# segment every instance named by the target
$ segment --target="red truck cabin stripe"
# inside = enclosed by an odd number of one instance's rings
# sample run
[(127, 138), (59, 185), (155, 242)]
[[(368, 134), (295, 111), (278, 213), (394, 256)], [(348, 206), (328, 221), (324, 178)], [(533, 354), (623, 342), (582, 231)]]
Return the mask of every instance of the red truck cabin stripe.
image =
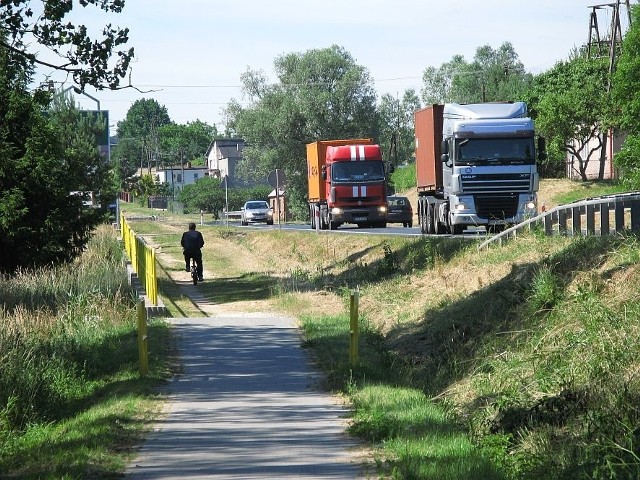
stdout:
[(351, 161), (374, 160), (382, 160), (381, 148), (377, 145), (348, 145), (346, 146), (328, 147), (327, 152), (327, 159), (330, 161)]

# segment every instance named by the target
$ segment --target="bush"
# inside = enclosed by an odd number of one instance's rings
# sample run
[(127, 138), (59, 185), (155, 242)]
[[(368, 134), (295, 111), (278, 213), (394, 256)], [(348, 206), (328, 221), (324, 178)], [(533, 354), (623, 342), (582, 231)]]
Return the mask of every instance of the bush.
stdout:
[(626, 139), (622, 149), (615, 155), (614, 160), (615, 165), (622, 171), (621, 179), (623, 184), (628, 190), (636, 190), (640, 189), (640, 166), (637, 159), (640, 158), (640, 136), (636, 135), (629, 135)]
[(396, 192), (400, 192), (416, 187), (416, 177), (415, 164), (410, 164), (405, 166), (399, 167), (390, 175), (390, 187)]
[(34, 423), (51, 421), (61, 418), (94, 388), (93, 384), (99, 376), (111, 374), (110, 362), (133, 362), (136, 358), (125, 358), (120, 349), (122, 338), (135, 329), (133, 302), (127, 279), (123, 252), (111, 227), (103, 226), (90, 242), (87, 250), (81, 258), (66, 266), (22, 272), (16, 276), (0, 278), (0, 295), (3, 299), (3, 308), (0, 312), (0, 356), (2, 363), (0, 370), (0, 432), (19, 431)]

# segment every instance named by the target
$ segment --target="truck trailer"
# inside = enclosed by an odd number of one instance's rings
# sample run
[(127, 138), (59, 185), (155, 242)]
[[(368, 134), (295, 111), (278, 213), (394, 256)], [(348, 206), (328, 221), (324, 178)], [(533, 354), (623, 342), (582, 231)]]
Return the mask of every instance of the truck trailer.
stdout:
[(536, 214), (539, 179), (535, 161), (545, 148), (541, 138), (536, 146), (533, 121), (528, 117), (526, 104), (522, 102), (508, 103), (455, 104), (431, 105), (415, 112), (415, 143), (418, 204), (418, 219), (422, 233), (433, 234), (447, 233), (460, 234), (468, 227), (484, 226), (488, 231), (498, 231)]
[(386, 173), (379, 145), (373, 143), (372, 139), (320, 140), (307, 145), (308, 196), (311, 224), (311, 228), (334, 229), (345, 223), (356, 224), (360, 227), (387, 227), (387, 200), (386, 196), (387, 184)]

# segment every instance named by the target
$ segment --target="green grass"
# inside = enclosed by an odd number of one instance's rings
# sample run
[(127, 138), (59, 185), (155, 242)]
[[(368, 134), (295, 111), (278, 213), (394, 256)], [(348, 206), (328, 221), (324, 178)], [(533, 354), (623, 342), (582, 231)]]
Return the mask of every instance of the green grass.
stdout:
[(350, 397), (354, 410), (349, 430), (351, 434), (368, 441), (375, 447), (375, 460), (378, 472), (393, 478), (411, 479), (426, 478), (436, 480), (470, 479), (487, 480), (504, 478), (491, 464), (488, 458), (478, 448), (474, 447), (463, 429), (445, 413), (445, 409), (428, 398), (422, 390), (405, 386), (409, 382), (402, 362), (396, 363), (385, 347), (383, 337), (361, 318), (358, 362), (355, 367), (351, 365), (349, 355), (349, 316), (332, 317), (328, 316), (303, 316), (302, 323), (305, 339), (305, 346), (312, 349), (324, 371), (328, 373), (328, 388), (342, 392)]
[(377, 445), (377, 462), (381, 470), (395, 478), (463, 479), (488, 479), (503, 478), (478, 449), (473, 446), (466, 435), (442, 410), (426, 397), (422, 391), (416, 389), (372, 384), (359, 389), (352, 394), (352, 400), (356, 411), (350, 432), (366, 439)]
[(168, 375), (168, 360), (171, 347), (169, 331), (163, 321), (150, 321), (148, 332), (150, 343), (154, 345), (150, 359), (151, 373), (145, 378), (139, 378), (135, 303), (127, 283), (122, 249), (109, 227), (98, 231), (82, 258), (69, 265), (6, 277), (0, 279), (0, 290), (10, 306), (0, 312), (0, 470), (7, 478), (112, 478), (122, 471), (132, 453), (131, 448), (149, 427), (148, 421), (159, 409), (155, 390)]
[[(233, 272), (238, 287), (251, 291), (253, 300), (278, 299), (274, 304), (300, 315), (305, 344), (326, 374), (326, 388), (345, 395), (354, 405), (349, 431), (371, 443), (379, 477), (402, 479), (631, 479), (640, 478), (640, 330), (640, 240), (629, 233), (609, 238), (548, 238), (536, 233), (525, 234), (501, 247), (477, 253), (474, 241), (429, 238), (409, 239), (373, 236), (356, 251), (329, 244), (326, 236), (301, 236), (291, 232), (260, 232), (260, 245), (250, 235), (234, 238), (250, 251), (261, 249), (276, 252), (269, 265), (275, 272)], [(360, 287), (361, 309), (359, 363), (353, 368), (349, 361), (348, 293)], [(306, 313), (304, 301), (311, 295), (340, 296), (345, 311), (339, 315)], [(579, 186), (575, 199), (615, 192), (616, 185)], [(277, 271), (279, 254), (297, 259), (297, 265), (285, 271)], [(230, 303), (240, 299), (232, 286), (220, 292), (219, 300)]]
[(588, 182), (576, 182), (575, 188), (565, 194), (563, 194), (554, 199), (559, 204), (567, 204), (587, 198), (620, 193), (625, 191), (624, 186), (618, 181), (590, 181)]
[[(302, 317), (305, 337), (329, 376), (331, 388), (348, 394), (355, 407), (350, 432), (373, 443), (379, 472), (393, 478), (507, 478), (511, 479), (552, 478), (628, 479), (640, 477), (640, 412), (637, 407), (640, 402), (640, 347), (635, 340), (640, 332), (640, 289), (635, 285), (639, 276), (640, 241), (634, 236), (549, 239), (532, 234), (490, 253), (475, 253), (472, 248), (455, 250), (452, 255), (437, 255), (437, 262), (426, 262), (423, 275), (450, 275), (446, 268), (455, 269), (457, 264), (496, 266), (502, 262), (512, 262), (511, 272), (464, 297), (454, 293), (428, 305), (417, 323), (400, 324), (384, 335), (365, 322), (360, 348), (363, 361), (353, 370), (348, 363), (348, 317)], [(375, 294), (384, 298), (384, 304), (399, 304), (406, 296), (393, 280), (380, 284), (362, 285), (361, 297)], [(403, 255), (392, 249), (396, 262), (393, 270), (397, 276), (406, 274), (413, 250), (425, 252), (425, 244), (408, 242)], [(628, 279), (624, 288), (616, 288), (618, 276)]]

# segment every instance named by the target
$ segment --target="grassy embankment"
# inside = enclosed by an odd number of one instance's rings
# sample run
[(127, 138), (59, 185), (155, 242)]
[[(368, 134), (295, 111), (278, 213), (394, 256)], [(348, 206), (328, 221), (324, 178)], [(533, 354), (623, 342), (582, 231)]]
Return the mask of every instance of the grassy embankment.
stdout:
[[(379, 471), (393, 478), (634, 478), (638, 477), (637, 350), (637, 283), (638, 245), (635, 237), (585, 240), (522, 238), (503, 248), (477, 254), (472, 244), (444, 239), (400, 239), (383, 236), (350, 238), (335, 236), (204, 227), (208, 281), (200, 287), (214, 303), (209, 308), (230, 310), (284, 310), (300, 316), (307, 343), (327, 372), (328, 387), (349, 396), (355, 408), (351, 432), (372, 442)], [(127, 464), (127, 447), (136, 443), (158, 407), (152, 393), (163, 376), (161, 357), (166, 358), (166, 330), (160, 323), (152, 325), (152, 365), (159, 368), (144, 382), (137, 378), (133, 304), (126, 291), (120, 247), (107, 235), (96, 242), (82, 261), (68, 268), (26, 274), (0, 282), (4, 306), (0, 337), (0, 406), (0, 473), (15, 478), (96, 478), (113, 476)], [(135, 223), (136, 232), (149, 234), (161, 247), (161, 287), (174, 315), (201, 314), (173, 281), (181, 277), (178, 238), (189, 218), (167, 219)], [(354, 287), (360, 287), (363, 334), (359, 367), (352, 370), (348, 364), (347, 297)], [(572, 200), (557, 192), (576, 189), (561, 187), (544, 194), (562, 204)], [(584, 196), (595, 196), (595, 185)]]
[(167, 375), (165, 368), (169, 347), (167, 328), (160, 322), (151, 322), (149, 335), (153, 343), (150, 375), (143, 379), (138, 376), (138, 361), (135, 304), (127, 282), (124, 254), (113, 229), (105, 226), (99, 229), (82, 258), (70, 265), (31, 272), (26, 270), (14, 277), (0, 278), (0, 472), (0, 478), (43, 479), (112, 478), (122, 471), (131, 457), (131, 447), (138, 444), (151, 419), (157, 416), (161, 403), (157, 395), (157, 387)]
[[(640, 254), (637, 236), (627, 235), (610, 238), (548, 238), (533, 234), (486, 252), (476, 252), (475, 241), (441, 238), (399, 238), (380, 236), (315, 235), (308, 232), (262, 231), (204, 226), (206, 283), (200, 286), (218, 310), (281, 310), (299, 316), (307, 344), (327, 373), (327, 387), (348, 396), (354, 407), (351, 432), (372, 442), (379, 473), (392, 478), (468, 479), (515, 478), (640, 478), (639, 439), (640, 423), (638, 377), (640, 370), (638, 337)], [(165, 218), (163, 222), (142, 222), (134, 229), (154, 231), (169, 277), (181, 278), (178, 238), (188, 219)], [(355, 288), (360, 288), (362, 335), (359, 366), (353, 370), (348, 363), (348, 294)], [(548, 206), (611, 191), (614, 187), (551, 182), (540, 193)]]

